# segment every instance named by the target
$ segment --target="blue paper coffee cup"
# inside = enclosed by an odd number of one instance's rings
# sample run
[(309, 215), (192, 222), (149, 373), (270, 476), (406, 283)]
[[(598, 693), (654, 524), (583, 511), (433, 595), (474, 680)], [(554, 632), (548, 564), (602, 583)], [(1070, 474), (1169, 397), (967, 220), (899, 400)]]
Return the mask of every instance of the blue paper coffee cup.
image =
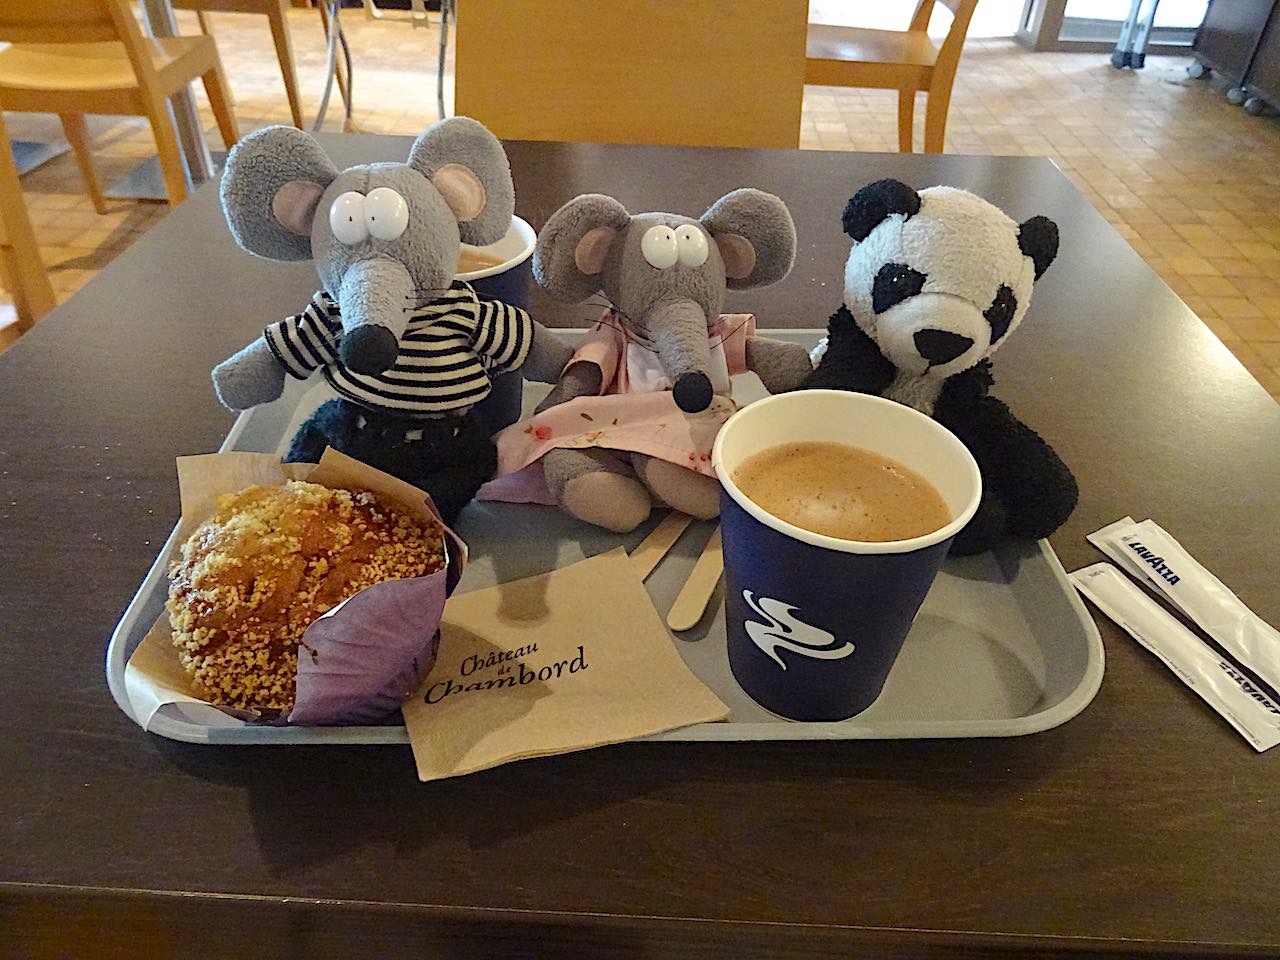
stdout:
[[(883, 398), (840, 390), (804, 390), (763, 399), (740, 410), (724, 424), (714, 444), (713, 463), (722, 487), (721, 521), (726, 583), (726, 623), (729, 663), (737, 682), (760, 706), (784, 718), (805, 721), (842, 721), (868, 708), (878, 697), (912, 623), (954, 538), (976, 511), (982, 492), (978, 466), (964, 444), (944, 427), (914, 409)], [(747, 457), (777, 445), (800, 442), (833, 442), (865, 449), (899, 461), (935, 485), (954, 520), (926, 536), (883, 542), (843, 540), (802, 529), (765, 512), (737, 487), (732, 475)]]
[[(485, 247), (464, 247), (502, 260), (496, 266), (457, 274), (457, 278), (471, 284), (481, 299), (500, 300), (527, 310), (531, 277), (531, 260), (536, 241), (536, 233), (528, 223), (519, 217), (513, 217), (511, 225), (502, 239)], [(519, 371), (498, 375), (494, 380), (489, 396), (475, 406), (474, 413), (486, 426), (490, 433), (495, 433), (518, 420), (521, 414), (523, 381)]]

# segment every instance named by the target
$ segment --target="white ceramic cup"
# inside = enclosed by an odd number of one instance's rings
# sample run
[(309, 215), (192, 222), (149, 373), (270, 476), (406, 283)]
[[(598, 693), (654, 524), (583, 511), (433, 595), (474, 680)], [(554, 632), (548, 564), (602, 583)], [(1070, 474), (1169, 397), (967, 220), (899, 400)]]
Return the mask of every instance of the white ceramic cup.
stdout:
[[(499, 263), (487, 268), (459, 273), (457, 279), (470, 283), (479, 289), (485, 285), (476, 283), (513, 270), (532, 258), (536, 242), (536, 233), (531, 225), (518, 216), (513, 216), (511, 224), (504, 236), (495, 243), (484, 246), (462, 245), (464, 250), (472, 250), (500, 259)], [(515, 305), (525, 306), (524, 302)]]

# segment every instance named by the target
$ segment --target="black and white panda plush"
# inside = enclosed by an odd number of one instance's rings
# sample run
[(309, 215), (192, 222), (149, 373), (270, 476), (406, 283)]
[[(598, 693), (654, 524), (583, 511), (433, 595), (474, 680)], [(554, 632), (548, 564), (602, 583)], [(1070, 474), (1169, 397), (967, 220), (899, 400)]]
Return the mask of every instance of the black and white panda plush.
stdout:
[(1048, 444), (988, 392), (992, 384), (990, 355), (1010, 336), (1025, 316), (1034, 284), (1057, 255), (1058, 230), (1053, 221), (1039, 215), (1019, 224), (983, 198), (953, 187), (939, 186), (919, 191), (890, 178), (865, 186), (850, 199), (843, 216), (844, 229), (854, 242), (845, 269), (843, 306), (830, 318), (827, 337), (814, 353), (815, 369), (802, 386), (810, 388), (838, 388), (880, 395), (919, 409), (947, 427), (969, 447), (982, 473), (985, 492), (977, 514), (952, 545), (953, 554), (980, 553), (1005, 537), (1041, 538), (1055, 531), (1073, 511), (1078, 493), (1074, 476)]

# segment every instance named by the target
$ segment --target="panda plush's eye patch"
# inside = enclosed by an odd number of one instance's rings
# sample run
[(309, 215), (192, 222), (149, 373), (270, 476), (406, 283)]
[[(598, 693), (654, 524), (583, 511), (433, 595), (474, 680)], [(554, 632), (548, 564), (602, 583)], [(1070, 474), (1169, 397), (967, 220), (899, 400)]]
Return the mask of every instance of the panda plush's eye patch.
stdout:
[(926, 280), (926, 275), (904, 264), (896, 263), (887, 263), (880, 268), (875, 277), (872, 290), (873, 309), (876, 314), (880, 314), (897, 304), (920, 293)]
[(991, 336), (990, 341), (993, 345), (1006, 333), (1016, 311), (1017, 302), (1012, 290), (1006, 285), (1001, 285), (991, 306), (983, 313), (991, 327)]

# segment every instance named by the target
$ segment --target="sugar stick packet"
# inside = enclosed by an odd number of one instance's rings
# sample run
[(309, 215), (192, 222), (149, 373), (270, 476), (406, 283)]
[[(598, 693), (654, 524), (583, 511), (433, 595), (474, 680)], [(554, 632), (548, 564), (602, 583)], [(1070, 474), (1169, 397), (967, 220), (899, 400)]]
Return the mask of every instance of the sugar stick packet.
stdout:
[(1261, 753), (1280, 742), (1280, 707), (1226, 659), (1219, 655), (1111, 564), (1101, 562), (1070, 573), (1068, 577), (1078, 590), (1150, 652), (1154, 654)]
[(1170, 535), (1151, 519), (1138, 522), (1126, 517), (1087, 536), (1090, 541), (1127, 571), (1155, 588), (1234, 657), (1274, 690), (1280, 690), (1280, 633), (1251, 610), (1226, 586), (1198, 562)]

